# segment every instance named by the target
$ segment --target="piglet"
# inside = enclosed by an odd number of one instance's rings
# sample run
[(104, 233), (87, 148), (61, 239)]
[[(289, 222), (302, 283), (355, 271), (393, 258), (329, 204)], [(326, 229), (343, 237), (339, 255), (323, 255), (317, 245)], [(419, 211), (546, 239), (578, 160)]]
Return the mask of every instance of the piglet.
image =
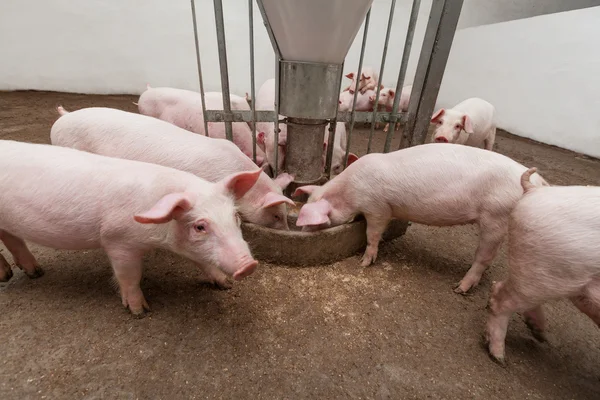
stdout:
[[(31, 278), (41, 276), (42, 269), (25, 244), (25, 240), (56, 249), (78, 250), (103, 248), (108, 255), (121, 292), (122, 302), (133, 314), (140, 315), (149, 308), (140, 287), (143, 254), (154, 248), (168, 249), (204, 267), (207, 273), (218, 282), (226, 281), (226, 276), (231, 275), (238, 280), (252, 273), (257, 265), (242, 237), (234, 200), (243, 197), (257, 181), (261, 173), (261, 169), (230, 175), (216, 183), (210, 183), (189, 173), (153, 164), (107, 157), (62, 147), (1, 140), (0, 145), (0, 185), (2, 189), (0, 205), (0, 239), (12, 255), (16, 264)], [(0, 255), (0, 280), (6, 281), (12, 275), (7, 261)]]
[[(272, 122), (257, 122), (257, 129), (258, 135), (257, 140), (262, 147), (266, 155), (267, 162), (273, 170), (277, 164), (277, 171), (282, 172), (284, 168), (287, 137), (287, 125), (282, 123), (278, 123), (279, 131), (277, 146), (275, 143), (275, 133), (274, 128), (275, 124)], [(275, 79), (269, 79), (263, 83), (256, 95), (255, 106), (255, 110), (275, 110)], [(276, 151), (278, 151), (277, 158), (277, 163), (275, 162), (276, 156)], [(285, 118), (280, 115), (280, 119)]]
[[(366, 67), (362, 69), (358, 87), (359, 91), (363, 94), (368, 90), (376, 90), (379, 80), (378, 74), (373, 67)], [(353, 72), (344, 75), (352, 81), (348, 87), (343, 90), (348, 91), (352, 94), (355, 92), (357, 74)]]
[[(357, 96), (355, 111), (373, 111), (374, 106), (374, 102), (370, 101), (371, 96), (375, 96), (375, 91), (371, 90), (367, 90), (364, 94), (359, 92)], [(348, 91), (343, 91), (340, 95), (339, 99), (338, 112), (348, 112), (352, 111), (354, 95)]]
[[(522, 194), (520, 177), (526, 167), (502, 155), (475, 148), (451, 144), (433, 144), (417, 146), (385, 154), (372, 153), (360, 158), (335, 178), (322, 186), (304, 186), (297, 189), (294, 195), (305, 193), (310, 195), (307, 203), (301, 208), (296, 224), (307, 231), (347, 223), (360, 213), (366, 218), (368, 244), (360, 265), (367, 266), (376, 260), (379, 242), (390, 220), (395, 218), (433, 226), (449, 226), (475, 223), (480, 227), (479, 244), (473, 265), (454, 291), (462, 294), (477, 285), (482, 275), (495, 256), (505, 236), (510, 212)], [(532, 177), (534, 184), (540, 186), (547, 183), (537, 174)]]
[[(341, 122), (337, 122), (334, 140), (334, 146), (333, 150), (330, 175), (332, 178), (340, 174), (344, 169), (344, 159), (346, 151), (346, 144), (347, 140), (345, 123)], [(323, 167), (325, 170), (327, 149), (329, 137), (329, 129), (331, 125), (330, 124), (326, 126), (324, 138), (323, 157)], [(353, 153), (349, 153), (348, 158), (348, 166), (358, 159), (358, 156)]]
[[(185, 171), (212, 182), (216, 182), (233, 173), (256, 170), (256, 166), (232, 143), (223, 139), (215, 139), (195, 134), (163, 121), (142, 115), (109, 108), (87, 108), (68, 113), (60, 106), (57, 111), (62, 115), (51, 128), (51, 142), (56, 145), (68, 147), (108, 156), (148, 162)], [(287, 213), (286, 204), (294, 206), (293, 202), (282, 194), (282, 190), (294, 179), (288, 174), (280, 174), (275, 181), (262, 172), (255, 185), (236, 201), (243, 220), (276, 229), (288, 230)]]
[[(198, 134), (206, 135), (202, 110), (202, 99), (200, 93), (192, 91), (165, 87), (153, 88), (148, 85), (146, 90), (140, 97), (138, 101), (138, 107), (140, 114), (157, 118)], [(244, 122), (233, 122), (232, 127), (233, 141), (249, 159), (253, 157), (253, 147), (252, 132), (249, 125)], [(205, 92), (206, 110), (218, 110), (223, 109), (223, 98), (221, 92)], [(215, 138), (226, 138), (225, 123), (208, 122), (208, 136)], [(230, 94), (232, 110), (249, 110), (250, 108), (246, 100), (242, 97)], [(257, 165), (262, 165), (265, 160), (264, 152), (257, 146)]]
[(521, 183), (525, 194), (515, 207), (510, 217), (508, 246), (509, 264), (509, 274), (507, 279), (492, 285), (486, 334), (491, 357), (503, 365), (505, 361), (505, 339), (509, 321), (513, 312), (521, 312), (534, 337), (540, 341), (545, 341), (544, 331), (546, 324), (541, 304), (554, 300), (568, 298), (582, 312), (588, 316), (600, 327), (600, 220), (600, 188), (579, 186), (555, 187), (540, 187), (530, 182), (536, 169), (530, 169), (523, 174)]
[[(393, 108), (393, 104), (395, 99), (395, 89), (389, 88), (381, 88), (380, 95), (378, 105), (387, 112), (392, 112)], [(412, 89), (412, 84), (407, 86), (403, 87), (400, 98), (399, 102), (398, 111), (403, 112), (408, 111), (408, 107), (411, 93)], [(376, 92), (368, 98), (373, 105), (376, 98)], [(387, 132), (389, 128), (389, 123), (387, 123), (382, 131)], [(399, 127), (399, 121), (396, 124), (396, 131)]]
[[(433, 141), (437, 143), (454, 143), (477, 147), (482, 147), (491, 151), (494, 144), (496, 132), (495, 109), (493, 105), (486, 101), (479, 98), (470, 98), (449, 109), (440, 109), (431, 117), (431, 122), (437, 125), (435, 132), (433, 136)], [(464, 130), (465, 134), (461, 135)]]

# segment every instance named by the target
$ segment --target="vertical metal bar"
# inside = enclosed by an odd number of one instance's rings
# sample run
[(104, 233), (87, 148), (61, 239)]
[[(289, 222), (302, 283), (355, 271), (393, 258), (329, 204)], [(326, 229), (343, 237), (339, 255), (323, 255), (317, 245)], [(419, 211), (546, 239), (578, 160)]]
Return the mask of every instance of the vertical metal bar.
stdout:
[(275, 86), (275, 103), (274, 105), (276, 117), (274, 123), (274, 140), (275, 158), (274, 162), (273, 175), (275, 179), (278, 175), (279, 147), (279, 106), (280, 102), (279, 97), (280, 70), (280, 66), (281, 58), (276, 55), (275, 77), (276, 75)]
[(383, 79), (383, 75), (387, 53), (394, 13), (396, 0), (392, 0), (390, 8), (388, 23), (384, 45), (382, 57), (380, 70), (377, 85), (376, 95), (373, 112), (373, 122), (371, 125), (367, 149), (367, 154), (371, 152), (371, 148), (372, 140), (376, 123), (375, 121), (377, 116), (379, 106), (378, 104), (380, 93), (381, 87), (380, 83)]
[(423, 143), (426, 137), (432, 115), (455, 33), (463, 2), (463, 0), (433, 0), (432, 7), (418, 63), (409, 106), (407, 123), (404, 129), (402, 140), (400, 144), (400, 148)]
[[(348, 133), (347, 137), (346, 150), (344, 158), (344, 170), (347, 166), (347, 163), (350, 150), (351, 139), (355, 122), (355, 111), (358, 93), (359, 83), (361, 82), (357, 79), (353, 100), (351, 115), (351, 119)], [(363, 35), (361, 49), (357, 74), (357, 78), (358, 78), (362, 72), (362, 68), (367, 38), (369, 24), (371, 11), (370, 7), (365, 18)]]
[[(219, 58), (223, 105), (225, 114), (231, 115), (231, 106), (228, 73), (226, 46), (224, 26), (222, 0), (213, 0), (216, 26), (217, 39)], [(227, 140), (233, 141), (232, 126), (232, 121), (226, 121), (225, 124), (226, 136)]]
[(256, 131), (256, 120), (255, 97), (255, 73), (254, 66), (255, 68), (254, 59), (254, 41), (253, 14), (253, 0), (248, 0), (249, 22), (249, 29), (250, 51), (250, 68), (251, 90), (251, 94), (252, 126), (252, 142), (253, 150), (252, 154), (254, 163), (257, 163), (256, 156), (257, 152)]
[(195, 0), (191, 0), (191, 7), (193, 24), (195, 44), (197, 66), (198, 72), (200, 91), (202, 106), (203, 121), (205, 130), (205, 136), (209, 136), (207, 118), (206, 114), (205, 97), (202, 74), (199, 46), (197, 27), (196, 15), (195, 6)]
[(398, 76), (396, 90), (388, 130), (384, 147), (384, 153), (389, 152), (393, 136), (395, 132), (396, 119), (402, 90), (403, 88), (409, 59), (420, 6), (421, 0), (414, 0), (413, 2), (406, 35), (401, 64)]

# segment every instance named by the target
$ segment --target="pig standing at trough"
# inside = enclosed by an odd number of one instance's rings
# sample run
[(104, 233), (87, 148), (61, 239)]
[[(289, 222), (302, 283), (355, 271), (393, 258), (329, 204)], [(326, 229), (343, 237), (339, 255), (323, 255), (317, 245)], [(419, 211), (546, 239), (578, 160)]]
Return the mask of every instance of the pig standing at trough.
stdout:
[[(296, 224), (306, 230), (313, 230), (347, 223), (361, 213), (367, 221), (367, 247), (360, 265), (367, 266), (376, 260), (379, 242), (390, 220), (395, 218), (433, 226), (450, 226), (476, 223), (479, 227), (479, 243), (472, 266), (456, 288), (456, 293), (464, 293), (478, 284), (483, 273), (494, 258), (507, 232), (509, 214), (522, 195), (520, 176), (527, 168), (509, 158), (499, 154), (467, 146), (435, 143), (417, 146), (385, 154), (372, 153), (360, 158), (334, 179), (321, 186), (305, 186), (297, 188), (295, 195), (305, 193), (310, 195), (307, 203), (301, 208)], [(531, 177), (536, 186), (548, 185), (542, 177), (536, 174)]]
[[(202, 110), (202, 101), (201, 94), (193, 91), (164, 87), (153, 88), (148, 85), (146, 90), (140, 97), (138, 101), (139, 113), (166, 121), (179, 127), (201, 135), (206, 135)], [(233, 141), (245, 155), (252, 159), (253, 155), (253, 147), (252, 132), (248, 124), (244, 122), (233, 122), (232, 127)], [(218, 110), (223, 109), (223, 98), (221, 92), (206, 92), (205, 96), (206, 110)], [(215, 138), (226, 138), (225, 123), (221, 122), (207, 122), (208, 128), (208, 136)], [(248, 103), (241, 97), (230, 93), (231, 110), (250, 110)], [(265, 153), (257, 146), (256, 153), (257, 165), (262, 165), (265, 160)]]
[[(185, 171), (212, 182), (217, 182), (232, 173), (255, 170), (257, 166), (232, 143), (224, 139), (215, 139), (195, 134), (161, 120), (137, 114), (109, 108), (87, 108), (68, 113), (62, 107), (58, 107), (58, 111), (61, 116), (51, 128), (51, 140), (53, 144), (108, 156), (148, 162)], [(288, 230), (287, 213), (286, 204), (295, 205), (292, 201), (283, 195), (282, 190), (294, 179), (288, 174), (282, 174), (274, 181), (262, 171), (256, 183), (236, 202), (243, 220), (276, 229)]]
[(512, 212), (509, 224), (509, 274), (507, 280), (492, 285), (486, 334), (490, 355), (502, 365), (505, 360), (505, 339), (510, 316), (515, 312), (522, 312), (534, 337), (540, 341), (545, 341), (544, 331), (546, 324), (542, 308), (543, 303), (563, 298), (569, 298), (577, 308), (589, 317), (600, 327), (600, 188), (578, 186), (556, 187), (538, 187), (530, 182), (531, 174), (535, 169), (523, 173), (522, 184), (525, 193)]
[[(228, 274), (239, 280), (253, 272), (257, 265), (242, 237), (239, 218), (233, 200), (242, 197), (258, 180), (261, 170), (233, 174), (216, 183), (210, 183), (189, 173), (153, 164), (107, 157), (56, 146), (5, 141), (0, 141), (0, 188), (0, 238), (14, 258), (15, 263), (31, 278), (41, 276), (42, 269), (25, 244), (25, 240), (56, 249), (78, 250), (103, 248), (109, 257), (121, 293), (122, 303), (134, 314), (139, 315), (149, 308), (140, 287), (143, 254), (154, 248), (167, 249), (187, 258), (202, 266), (215, 282), (226, 283)], [(0, 254), (0, 281), (7, 281), (13, 275), (8, 263)]]

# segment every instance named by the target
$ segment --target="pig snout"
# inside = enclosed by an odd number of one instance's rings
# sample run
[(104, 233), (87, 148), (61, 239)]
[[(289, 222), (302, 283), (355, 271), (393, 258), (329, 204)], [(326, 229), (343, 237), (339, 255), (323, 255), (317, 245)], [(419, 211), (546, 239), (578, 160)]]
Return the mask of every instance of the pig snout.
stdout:
[(258, 265), (258, 261), (255, 260), (249, 255), (245, 256), (240, 261), (240, 265), (242, 265), (233, 275), (234, 280), (240, 280), (252, 274)]
[(448, 139), (444, 136), (438, 136), (433, 140), (437, 143), (449, 143)]

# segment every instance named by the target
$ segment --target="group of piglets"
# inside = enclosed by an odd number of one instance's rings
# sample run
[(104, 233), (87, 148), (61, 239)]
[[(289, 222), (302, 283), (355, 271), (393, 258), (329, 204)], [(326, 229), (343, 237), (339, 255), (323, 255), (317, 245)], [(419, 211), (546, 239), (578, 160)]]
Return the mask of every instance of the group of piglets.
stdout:
[[(437, 126), (432, 140), (438, 143), (453, 143), (485, 148), (492, 151), (496, 133), (495, 110), (494, 106), (485, 100), (478, 98), (469, 98), (450, 109), (440, 109), (432, 115), (431, 122)], [(396, 94), (394, 89), (386, 87), (380, 83), (377, 72), (371, 67), (365, 67), (358, 78), (358, 74), (351, 72), (345, 76), (352, 81), (340, 95), (338, 110), (344, 112), (353, 110), (372, 112), (375, 108), (388, 112), (392, 112)], [(398, 111), (407, 112), (413, 85), (403, 86), (398, 103)], [(386, 124), (384, 132), (388, 131), (390, 124)], [(376, 94), (379, 85), (379, 100)], [(399, 127), (398, 121), (395, 128)]]
[[(222, 287), (230, 287), (230, 277), (239, 280), (252, 273), (257, 265), (240, 231), (242, 220), (277, 229), (288, 230), (287, 206), (295, 204), (282, 193), (294, 177), (282, 172), (273, 180), (251, 160), (247, 145), (253, 140), (247, 123), (234, 123), (234, 144), (224, 139), (224, 127), (210, 123), (207, 137), (196, 94), (173, 88), (149, 88), (139, 97), (139, 114), (106, 108), (88, 108), (70, 112), (58, 106), (59, 117), (50, 130), (52, 146), (0, 140), (0, 166), (5, 173), (0, 176), (0, 236), (16, 263), (32, 279), (44, 273), (23, 240), (59, 249), (80, 249), (103, 248), (108, 255), (125, 305), (136, 316), (149, 309), (140, 287), (143, 254), (153, 248), (168, 249), (201, 265), (210, 281)], [(587, 187), (552, 187), (536, 172), (503, 155), (490, 151), (495, 131), (493, 108), (471, 98), (453, 109), (436, 111), (432, 119), (437, 125), (434, 142), (385, 154), (369, 154), (335, 171), (337, 175), (323, 186), (300, 186), (293, 195), (309, 195), (296, 221), (306, 232), (344, 224), (361, 215), (366, 219), (368, 243), (360, 265), (367, 266), (376, 261), (380, 239), (391, 219), (400, 219), (433, 226), (478, 225), (479, 241), (472, 266), (454, 290), (464, 294), (477, 285), (490, 264), (508, 232), (509, 238), (510, 278), (493, 286), (487, 332), (490, 354), (501, 363), (504, 359), (504, 340), (510, 314), (523, 311), (534, 336), (542, 340), (545, 326), (541, 303), (554, 298), (567, 297), (596, 322), (600, 324), (600, 252), (594, 245), (600, 238), (600, 224), (596, 215), (600, 205), (600, 189)], [(276, 142), (273, 124), (256, 123), (264, 152), (260, 154), (269, 164), (276, 147), (280, 155), (285, 155), (285, 125)], [(274, 82), (266, 81), (255, 101), (258, 110), (273, 107)], [(343, 124), (337, 128), (335, 153), (343, 159), (345, 142)], [(0, 281), (7, 281), (13, 275), (9, 264), (0, 253)], [(206, 93), (206, 107), (213, 98), (217, 109), (222, 100), (221, 93)], [(232, 107), (247, 108), (247, 99), (232, 97)], [(456, 139), (462, 131), (478, 137), (480, 141)], [(359, 83), (359, 90), (371, 90), (372, 82)]]

